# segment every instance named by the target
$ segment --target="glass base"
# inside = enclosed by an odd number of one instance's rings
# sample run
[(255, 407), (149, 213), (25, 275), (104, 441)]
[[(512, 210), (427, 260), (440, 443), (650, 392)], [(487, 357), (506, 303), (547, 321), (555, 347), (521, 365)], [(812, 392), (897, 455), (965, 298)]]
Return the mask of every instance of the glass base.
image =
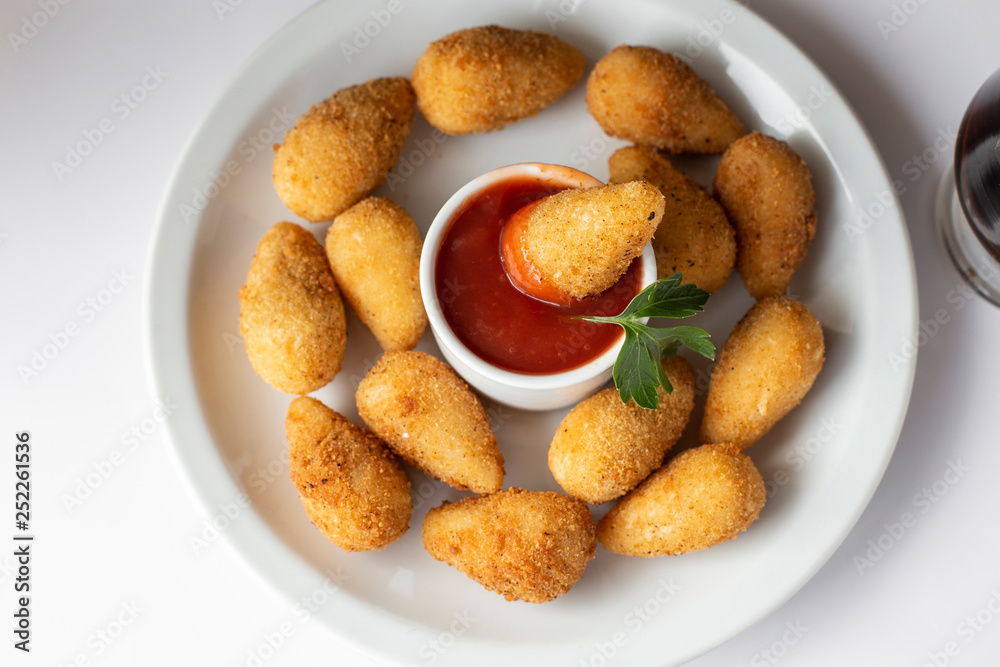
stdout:
[(1000, 263), (983, 248), (971, 227), (962, 209), (955, 184), (953, 166), (949, 166), (938, 188), (935, 207), (935, 218), (946, 248), (954, 264), (964, 279), (980, 294), (995, 305), (1000, 306)]

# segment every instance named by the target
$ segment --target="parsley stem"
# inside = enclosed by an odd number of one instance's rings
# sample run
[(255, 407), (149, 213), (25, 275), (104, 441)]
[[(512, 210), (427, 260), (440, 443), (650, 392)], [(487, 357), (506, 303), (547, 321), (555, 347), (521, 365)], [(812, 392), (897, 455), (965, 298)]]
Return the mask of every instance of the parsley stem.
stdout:
[(635, 296), (622, 313), (615, 316), (576, 316), (577, 318), (600, 323), (617, 324), (625, 330), (625, 338), (613, 369), (613, 377), (621, 399), (625, 403), (634, 400), (641, 407), (654, 410), (659, 404), (659, 386), (668, 394), (672, 392), (672, 386), (662, 367), (661, 358), (675, 354), (682, 345), (710, 359), (714, 359), (715, 349), (709, 339), (709, 333), (697, 327), (685, 326), (668, 328), (651, 326), (640, 320), (651, 317), (686, 318), (702, 310), (710, 294), (694, 285), (681, 285), (682, 275), (675, 273), (648, 286)]

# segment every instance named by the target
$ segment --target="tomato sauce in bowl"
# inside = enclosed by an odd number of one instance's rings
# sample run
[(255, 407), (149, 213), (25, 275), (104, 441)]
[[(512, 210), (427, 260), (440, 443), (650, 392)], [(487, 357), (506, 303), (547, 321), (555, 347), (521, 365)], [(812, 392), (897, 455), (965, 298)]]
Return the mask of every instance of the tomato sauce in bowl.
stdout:
[[(613, 315), (621, 312), (637, 292), (657, 279), (654, 251), (649, 244), (617, 284), (598, 297), (557, 305), (528, 296), (512, 283), (505, 270), (501, 245), (506, 220), (523, 206), (560, 190), (603, 185), (597, 178), (568, 166), (542, 163), (521, 163), (496, 168), (469, 181), (444, 203), (426, 232), (420, 263), (420, 287), (430, 330), (444, 360), (481, 395), (511, 407), (533, 411), (558, 409), (575, 403), (607, 384), (624, 338), (620, 326), (573, 319), (575, 314)], [(531, 272), (530, 264), (520, 268)]]
[(637, 258), (618, 282), (602, 294), (560, 305), (539, 300), (525, 294), (512, 284), (503, 266), (501, 248), (503, 227), (512, 214), (525, 205), (568, 187), (522, 176), (515, 176), (489, 185), (466, 200), (453, 216), (441, 242), (434, 271), (435, 288), (445, 320), (462, 344), (484, 361), (505, 370), (526, 374), (553, 374), (577, 368), (597, 358), (623, 338), (621, 327), (575, 319), (575, 315), (615, 315), (621, 312), (640, 290), (642, 283), (642, 257)]

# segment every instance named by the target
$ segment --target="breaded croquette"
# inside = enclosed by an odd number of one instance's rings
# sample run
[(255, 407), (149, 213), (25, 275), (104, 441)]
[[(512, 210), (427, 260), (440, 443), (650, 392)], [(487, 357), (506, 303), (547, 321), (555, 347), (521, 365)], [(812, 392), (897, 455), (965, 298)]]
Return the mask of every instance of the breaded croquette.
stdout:
[(560, 303), (601, 293), (615, 284), (651, 239), (663, 215), (665, 197), (647, 182), (635, 182), (566, 190), (528, 204), (513, 215), (503, 231), (503, 256), (505, 267), (512, 280), (523, 291), (542, 300)]
[(412, 507), (409, 481), (401, 466), (385, 444), (370, 432), (349, 422), (346, 418), (311, 397), (298, 397), (290, 404), (286, 419), (290, 475), (310, 520), (336, 545), (347, 551), (380, 550), (401, 537), (408, 528)]
[(736, 537), (757, 520), (766, 500), (766, 492), (763, 479), (751, 460), (730, 444), (708, 444), (680, 453), (617, 503), (599, 522), (597, 530), (598, 540), (606, 550), (625, 555), (647, 557), (682, 554), (708, 548)]
[(419, 287), (419, 267), (422, 239), (413, 219), (402, 207), (385, 198), (368, 197), (336, 217), (326, 236), (326, 250), (334, 276), (348, 303), (374, 335), (384, 350), (410, 350), (416, 346), (428, 322)]
[(492, 25), (456, 31), (432, 43), (418, 60), (411, 76), (419, 109), (431, 125), (448, 134), (459, 135), (497, 130), (513, 122), (535, 115), (569, 90), (583, 74), (586, 59), (579, 50), (552, 35), (525, 30), (515, 30)]
[(704, 188), (677, 169), (654, 149), (643, 146), (629, 146), (617, 150), (609, 159), (610, 184), (644, 179), (657, 187), (665, 197), (665, 211), (651, 242), (656, 257), (658, 277), (662, 279), (676, 273), (683, 274), (683, 284), (693, 284), (710, 293), (722, 288), (728, 281), (736, 259), (735, 234), (721, 206)]
[(814, 208), (815, 198), (810, 172), (804, 161), (786, 143), (760, 133), (755, 132), (733, 143), (722, 156), (714, 180), (714, 191), (735, 231), (738, 249), (736, 267), (749, 293), (756, 299), (785, 294), (816, 233), (817, 216)]
[(385, 353), (359, 384), (356, 397), (359, 414), (371, 430), (385, 440), (399, 457), (430, 475), (459, 489), (468, 489), (476, 493), (491, 493), (501, 489), (504, 473), (503, 461), (486, 412), (478, 398), (445, 362), (422, 352), (398, 351)]
[(383, 183), (398, 160), (413, 123), (415, 96), (408, 80), (401, 77), (376, 79), (340, 90), (310, 109), (285, 136), (283, 144), (276, 149), (272, 172), (274, 185), (279, 196), (292, 212), (312, 222), (328, 221), (369, 194)]
[(292, 394), (307, 394), (328, 384), (341, 368), (346, 342), (346, 328), (344, 308), (324, 251), (311, 233), (291, 222), (283, 222), (270, 227), (259, 243), (247, 276), (247, 282), (240, 290), (240, 330), (252, 366), (261, 377), (280, 391)]
[(695, 375), (690, 365), (683, 357), (671, 356), (661, 362), (674, 389), (670, 395), (658, 386), (659, 404), (655, 410), (641, 408), (633, 401), (623, 404), (615, 387), (607, 387), (577, 404), (561, 422), (551, 443), (548, 455), (549, 467), (558, 484), (571, 496), (590, 503), (599, 504), (621, 496), (633, 488), (661, 465), (666, 454), (677, 441), (687, 424), (694, 405)]
[(820, 371), (824, 360), (824, 336), (819, 322), (805, 305), (789, 297), (769, 297), (757, 302), (737, 324), (722, 347), (711, 375), (703, 420), (700, 431), (701, 443), (728, 442), (743, 450), (755, 443), (803, 399)]
[(487, 496), (467, 498), (457, 503), (446, 503), (429, 511), (423, 522), (422, 541), (430, 555), (453, 566), (488, 589), (503, 595), (506, 599), (538, 603), (550, 601), (567, 592), (580, 578), (587, 564), (595, 556), (596, 546), (594, 521), (584, 503), (558, 493), (511, 489)]
[(718, 154), (746, 131), (741, 122), (703, 79), (688, 65), (675, 56), (650, 47), (621, 45), (603, 57), (595, 66), (587, 81), (587, 102), (590, 113), (607, 134), (638, 144), (652, 146), (670, 153)]

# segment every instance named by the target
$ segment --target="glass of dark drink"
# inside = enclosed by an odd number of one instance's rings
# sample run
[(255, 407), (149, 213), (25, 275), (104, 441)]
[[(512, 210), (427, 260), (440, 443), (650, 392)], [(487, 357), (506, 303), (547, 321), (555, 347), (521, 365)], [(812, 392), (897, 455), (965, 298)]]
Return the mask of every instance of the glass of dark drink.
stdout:
[(938, 192), (936, 216), (947, 250), (962, 276), (983, 296), (1000, 307), (1000, 70), (996, 70), (983, 84), (966, 110), (958, 132), (953, 165), (945, 175)]

